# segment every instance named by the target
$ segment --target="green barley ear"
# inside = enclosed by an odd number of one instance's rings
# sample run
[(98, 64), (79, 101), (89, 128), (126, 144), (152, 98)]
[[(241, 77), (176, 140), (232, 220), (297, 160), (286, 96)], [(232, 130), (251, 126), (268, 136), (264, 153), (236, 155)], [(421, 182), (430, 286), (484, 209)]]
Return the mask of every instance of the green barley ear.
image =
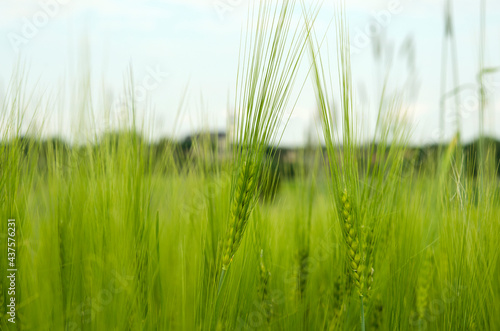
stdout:
[(243, 42), (242, 56), (239, 63), (236, 93), (236, 109), (233, 126), (232, 139), (233, 164), (231, 186), (229, 218), (221, 247), (222, 270), (219, 282), (219, 292), (226, 273), (242, 241), (249, 218), (265, 185), (265, 181), (272, 169), (268, 156), (272, 159), (275, 155), (276, 149), (275, 144), (279, 142), (281, 136), (280, 125), (287, 122), (285, 114), (299, 66), (306, 48), (309, 31), (307, 24), (293, 24), (293, 18), (295, 2), (291, 0), (275, 3), (264, 1), (256, 3), (251, 17), (256, 19), (248, 20), (247, 28), (249, 32)]
[(371, 295), (372, 286), (374, 278), (375, 271), (374, 266), (374, 227), (362, 227), (363, 232), (364, 236), (363, 245), (363, 259), (367, 267), (366, 270), (366, 282), (367, 280), (366, 289), (366, 296), (369, 298)]
[(345, 243), (347, 244), (347, 256), (349, 260), (349, 264), (359, 297), (363, 297), (365, 293), (365, 278), (364, 273), (366, 266), (362, 258), (362, 254), (360, 248), (360, 238), (358, 234), (358, 230), (356, 225), (354, 222), (354, 217), (353, 206), (346, 188), (341, 195), (341, 209), (339, 209), (340, 217), (342, 224)]
[(421, 322), (425, 320), (428, 308), (429, 302), (429, 292), (432, 281), (432, 268), (431, 253), (427, 252), (422, 266), (419, 273), (417, 282), (416, 297), (416, 306), (418, 321)]
[(272, 318), (273, 312), (273, 304), (269, 296), (269, 282), (271, 274), (267, 268), (265, 263), (264, 256), (264, 252), (262, 248), (260, 252), (259, 272), (259, 276), (258, 297), (261, 302), (264, 309), (265, 314), (268, 324)]
[(254, 203), (256, 187), (256, 169), (252, 164), (251, 160), (248, 160), (243, 166), (239, 174), (235, 196), (232, 203), (231, 210), (230, 219), (223, 244), (222, 270), (226, 271), (231, 263), (233, 257), (241, 242), (242, 237), (247, 224), (251, 209)]
[(270, 273), (267, 269), (264, 262), (263, 252), (262, 248), (260, 253), (259, 270), (259, 298), (263, 301), (267, 298), (268, 292), (268, 284)]
[(306, 289), (308, 276), (308, 267), (309, 251), (304, 249), (300, 249), (297, 253), (296, 257), (298, 270), (297, 271), (297, 296), (301, 301), (304, 297), (304, 294)]

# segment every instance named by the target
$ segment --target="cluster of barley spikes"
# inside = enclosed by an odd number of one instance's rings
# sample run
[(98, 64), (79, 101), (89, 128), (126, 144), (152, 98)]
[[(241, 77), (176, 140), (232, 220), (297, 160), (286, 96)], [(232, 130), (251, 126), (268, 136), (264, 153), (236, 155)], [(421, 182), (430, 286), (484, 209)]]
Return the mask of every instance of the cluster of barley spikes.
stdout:
[[(384, 212), (380, 206), (380, 200), (397, 176), (386, 178), (385, 173), (397, 174), (400, 168), (400, 158), (402, 149), (387, 147), (387, 126), (382, 126), (380, 122), (387, 120), (379, 114), (377, 130), (380, 139), (377, 143), (382, 154), (387, 152), (387, 158), (376, 165), (366, 162), (360, 164), (359, 155), (363, 155), (356, 133), (356, 120), (354, 114), (350, 62), (349, 41), (346, 22), (342, 12), (337, 18), (338, 59), (340, 71), (340, 94), (339, 99), (342, 124), (339, 128), (334, 119), (335, 101), (332, 96), (334, 88), (331, 84), (329, 69), (324, 66), (322, 59), (321, 44), (313, 32), (310, 36), (309, 43), (312, 62), (312, 75), (328, 157), (327, 167), (331, 180), (330, 185), (333, 196), (332, 202), (337, 211), (337, 216), (343, 236), (345, 255), (348, 265), (348, 277), (353, 281), (360, 303), (360, 317), (361, 329), (365, 331), (365, 303), (370, 297), (375, 274), (374, 257), (376, 241), (376, 228)], [(404, 130), (397, 130), (397, 139), (404, 139)], [(373, 156), (373, 146), (368, 151)], [(340, 161), (338, 157), (341, 149)], [(390, 120), (390, 115), (386, 118)]]
[[(279, 6), (274, 7), (263, 1), (254, 11), (256, 19), (250, 21), (249, 34), (246, 39), (238, 76), (236, 102), (237, 108), (234, 125), (235, 131), (232, 138), (233, 160), (230, 200), (230, 211), (225, 232), (220, 245), (221, 262), (216, 302), (219, 302), (225, 279), (231, 264), (242, 242), (249, 219), (261, 191), (261, 178), (270, 178), (271, 167), (266, 161), (266, 147), (275, 144), (278, 132), (297, 72), (297, 66), (308, 46), (312, 58), (313, 80), (321, 116), (328, 153), (332, 188), (335, 197), (334, 204), (338, 211), (338, 217), (346, 246), (345, 250), (350, 272), (349, 277), (353, 280), (360, 299), (361, 328), (365, 330), (364, 301), (369, 297), (374, 279), (374, 256), (376, 211), (384, 189), (386, 165), (391, 163), (393, 174), (400, 164), (390, 158), (376, 168), (367, 167), (367, 173), (371, 174), (369, 182), (361, 184), (356, 156), (360, 154), (356, 146), (353, 114), (347, 27), (343, 16), (339, 17), (338, 32), (341, 75), (341, 103), (343, 118), (342, 139), (338, 134), (332, 119), (330, 105), (334, 104), (330, 98), (320, 53), (322, 48), (312, 31), (316, 11), (304, 11), (304, 24), (291, 33), (291, 24), (294, 1), (285, 1)], [(308, 277), (301, 271), (298, 285), (299, 297), (304, 296), (305, 284), (300, 276)], [(302, 261), (307, 259), (309, 253), (299, 250), (299, 266), (303, 267)], [(336, 163), (337, 148), (342, 144), (342, 163)], [(274, 20), (272, 12), (279, 17)], [(383, 131), (380, 136), (388, 137)]]

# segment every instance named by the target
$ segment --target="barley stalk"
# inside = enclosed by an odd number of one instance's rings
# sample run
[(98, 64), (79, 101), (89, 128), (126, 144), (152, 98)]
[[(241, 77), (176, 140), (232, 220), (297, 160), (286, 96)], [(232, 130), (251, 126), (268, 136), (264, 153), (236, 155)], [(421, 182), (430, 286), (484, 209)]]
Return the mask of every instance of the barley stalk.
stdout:
[(347, 189), (344, 189), (340, 196), (340, 207), (339, 209), (340, 219), (342, 223), (343, 235), (347, 250), (347, 255), (351, 272), (358, 295), (360, 299), (361, 319), (361, 329), (365, 331), (364, 299), (369, 296), (373, 279), (374, 272), (372, 255), (373, 251), (373, 232), (360, 224), (359, 219), (355, 219), (358, 215), (355, 206), (352, 201)]
[(230, 213), (224, 237), (222, 238), (221, 251), (222, 268), (219, 283), (219, 294), (225, 276), (234, 256), (240, 245), (251, 213), (266, 182), (267, 175), (272, 172), (271, 166), (266, 160), (266, 153), (270, 150), (270, 157), (275, 156), (276, 148), (270, 146), (280, 142), (279, 127), (284, 119), (285, 110), (289, 101), (299, 65), (306, 47), (309, 27), (301, 24), (297, 26), (292, 23), (295, 1), (291, 0), (273, 5), (269, 2), (260, 2), (254, 7), (255, 21), (248, 21), (249, 33), (242, 44), (244, 48), (240, 59), (238, 71), (236, 103), (236, 113), (234, 117), (234, 130), (232, 141), (234, 166), (231, 183)]
[[(366, 228), (365, 234), (365, 238), (363, 242), (363, 247), (364, 247), (363, 251), (365, 252), (364, 257), (365, 262), (366, 260), (367, 270), (367, 275), (366, 296), (370, 298), (371, 290), (374, 278), (375, 271), (374, 266), (374, 260), (373, 256), (374, 246), (374, 231), (373, 227), (371, 228)], [(365, 229), (364, 227), (361, 229)]]

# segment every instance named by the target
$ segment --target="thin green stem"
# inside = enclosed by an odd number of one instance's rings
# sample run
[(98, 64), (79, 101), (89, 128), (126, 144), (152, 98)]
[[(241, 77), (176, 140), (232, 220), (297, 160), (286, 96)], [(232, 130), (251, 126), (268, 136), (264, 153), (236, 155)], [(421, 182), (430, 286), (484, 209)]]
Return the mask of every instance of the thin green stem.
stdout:
[(361, 331), (365, 331), (365, 322), (364, 309), (363, 300), (363, 296), (360, 296), (361, 308)]
[(226, 271), (227, 270), (223, 269), (222, 270), (220, 277), (218, 289), (217, 294), (217, 296), (219, 296), (222, 286), (223, 282), (225, 277)]

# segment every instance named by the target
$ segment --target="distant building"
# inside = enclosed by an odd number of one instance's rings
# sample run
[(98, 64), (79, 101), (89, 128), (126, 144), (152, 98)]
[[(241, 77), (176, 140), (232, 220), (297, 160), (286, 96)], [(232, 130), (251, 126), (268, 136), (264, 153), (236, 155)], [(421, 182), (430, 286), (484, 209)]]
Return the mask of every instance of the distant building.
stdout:
[(227, 159), (229, 155), (229, 143), (225, 132), (220, 131), (218, 132), (200, 132), (186, 137), (182, 142), (183, 149), (192, 157), (197, 158), (201, 158), (206, 160), (210, 160), (216, 156), (219, 161)]

